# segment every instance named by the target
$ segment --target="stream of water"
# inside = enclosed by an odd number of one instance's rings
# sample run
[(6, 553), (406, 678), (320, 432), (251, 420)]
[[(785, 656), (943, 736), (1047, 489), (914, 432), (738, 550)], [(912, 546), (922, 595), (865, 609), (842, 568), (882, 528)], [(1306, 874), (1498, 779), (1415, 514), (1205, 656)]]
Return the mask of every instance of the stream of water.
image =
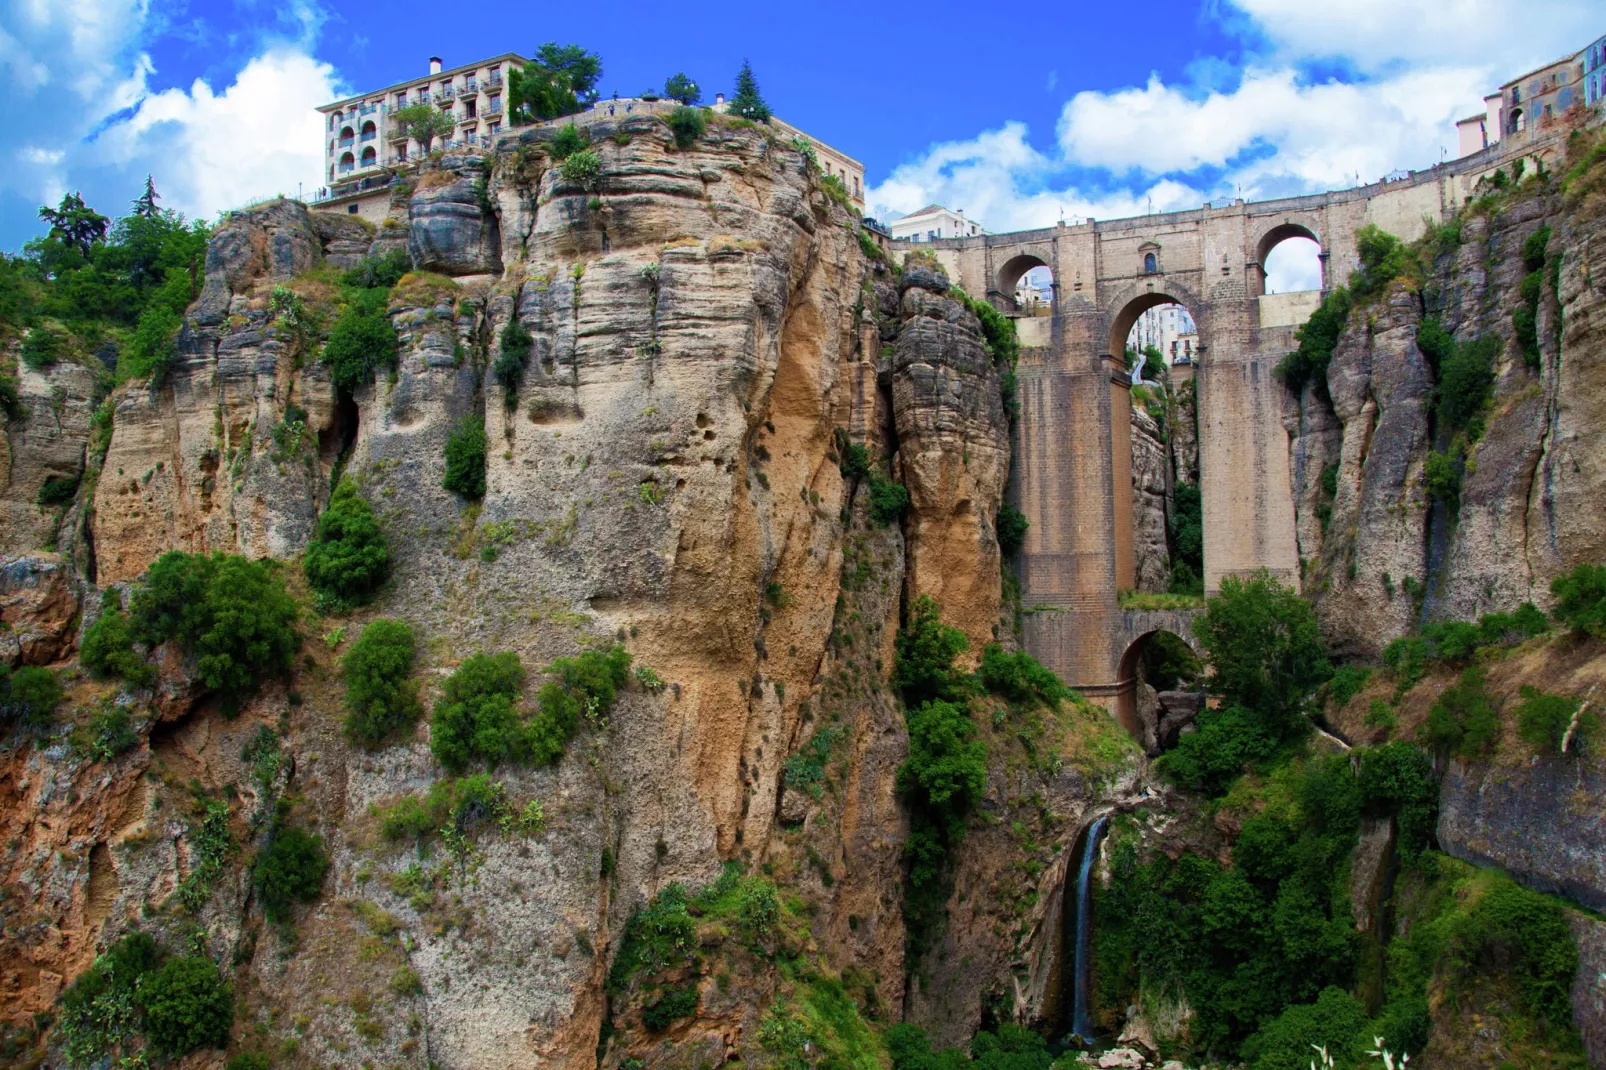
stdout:
[(1091, 1042), (1094, 1033), (1089, 1013), (1088, 987), (1090, 972), (1089, 951), (1090, 929), (1090, 882), (1092, 869), (1109, 814), (1099, 816), (1088, 829), (1079, 866), (1076, 893), (1075, 938), (1074, 950), (1072, 1032), (1086, 1042)]

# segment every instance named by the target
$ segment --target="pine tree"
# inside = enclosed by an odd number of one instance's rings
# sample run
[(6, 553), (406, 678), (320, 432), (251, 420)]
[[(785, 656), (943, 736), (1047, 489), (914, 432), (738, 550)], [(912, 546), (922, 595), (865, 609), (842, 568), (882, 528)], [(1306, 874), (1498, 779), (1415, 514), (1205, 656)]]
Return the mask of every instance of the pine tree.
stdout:
[(105, 241), (110, 223), (109, 218), (96, 212), (85, 203), (80, 193), (64, 194), (58, 209), (40, 207), (38, 214), (40, 219), (50, 224), (53, 235), (58, 235), (87, 258), (96, 244)]
[(155, 189), (152, 176), (148, 174), (144, 193), (133, 202), (133, 215), (144, 218), (155, 218), (161, 210), (156, 206), (160, 196)]
[(770, 110), (760, 94), (758, 86), (749, 62), (745, 60), (737, 77), (735, 93), (728, 110), (730, 114), (756, 122), (768, 122), (771, 116)]

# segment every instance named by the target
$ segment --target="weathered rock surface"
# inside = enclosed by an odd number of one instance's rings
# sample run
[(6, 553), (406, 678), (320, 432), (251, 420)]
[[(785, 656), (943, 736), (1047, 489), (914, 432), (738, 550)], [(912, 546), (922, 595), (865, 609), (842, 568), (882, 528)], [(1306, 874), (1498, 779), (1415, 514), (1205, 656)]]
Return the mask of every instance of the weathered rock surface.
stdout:
[(96, 370), (64, 360), (39, 371), (18, 363), (18, 395), (24, 418), (5, 421), (0, 453), (0, 554), (15, 554), (57, 542), (60, 536), (71, 532), (77, 513), (60, 505), (39, 505), (39, 493), (49, 479), (73, 479), (83, 474), (91, 421), (98, 398)]
[(1133, 541), (1137, 592), (1163, 592), (1168, 589), (1170, 578), (1170, 555), (1167, 534), (1167, 519), (1170, 484), (1168, 477), (1171, 464), (1166, 443), (1157, 422), (1139, 404), (1132, 407), (1131, 425)]
[(0, 629), (0, 665), (46, 665), (69, 654), (73, 645), (73, 629), (79, 608), (76, 579), (58, 554), (36, 554), (0, 558)]
[[(483, 212), (473, 176), (463, 175), (445, 183), (418, 188), (411, 197), (408, 251), (413, 263), (420, 268), (454, 276), (490, 273), (501, 271), (500, 244), (495, 216)], [(436, 171), (430, 175), (453, 179), (449, 171)]]

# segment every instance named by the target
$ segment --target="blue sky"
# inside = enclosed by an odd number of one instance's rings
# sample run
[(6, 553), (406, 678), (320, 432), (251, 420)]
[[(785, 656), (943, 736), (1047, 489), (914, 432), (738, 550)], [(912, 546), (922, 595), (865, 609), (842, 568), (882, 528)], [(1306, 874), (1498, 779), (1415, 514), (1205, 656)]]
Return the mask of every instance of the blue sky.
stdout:
[(344, 92), (368, 90), (416, 75), (436, 53), (450, 65), (509, 50), (528, 54), (542, 41), (574, 42), (601, 53), (603, 92), (632, 95), (683, 69), (711, 93), (728, 88), (743, 58), (748, 58), (774, 111), (865, 162), (871, 210), (888, 217), (937, 201), (961, 208), (994, 230), (1190, 207), (1220, 196), (1268, 197), (1344, 186), (1402, 167), (1427, 167), (1453, 142), (1452, 120), (1475, 111), (1486, 88), (1606, 33), (1606, 15), (1584, 0), (1322, 0), (1156, 0), (1139, 4), (1017, 4), (996, 8), (938, 0), (912, 4), (754, 4), (718, 7), (632, 3), (441, 4), (399, 0), (0, 0), (0, 71), (9, 105), (0, 130), (0, 248), (15, 250), (40, 231), (36, 209), (75, 189), (108, 214), (120, 214), (151, 171), (170, 206), (208, 217), (254, 197), (317, 186), (322, 138), (313, 107)]

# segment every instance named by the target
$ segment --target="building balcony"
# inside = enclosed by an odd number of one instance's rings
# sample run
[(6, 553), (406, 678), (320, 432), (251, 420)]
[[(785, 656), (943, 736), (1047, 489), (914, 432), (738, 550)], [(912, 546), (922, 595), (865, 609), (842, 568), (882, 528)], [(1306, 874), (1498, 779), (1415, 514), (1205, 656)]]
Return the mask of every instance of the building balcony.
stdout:
[(456, 94), (454, 87), (450, 85), (442, 86), (439, 92), (439, 99), (443, 101), (448, 101), (453, 99)]
[(358, 141), (366, 142), (374, 140), (377, 135), (375, 131), (366, 131), (359, 135)]
[(337, 166), (337, 173), (344, 174), (353, 172), (356, 168), (356, 164), (341, 164)]
[(421, 104), (427, 104), (431, 102), (431, 93), (427, 90), (423, 90), (419, 92), (418, 99), (416, 103)]
[(479, 120), (479, 116), (475, 115), (466, 115), (459, 118), (458, 121), (460, 125), (471, 125), (477, 123)]
[(342, 148), (349, 148), (353, 146), (355, 142), (355, 138), (351, 137), (347, 137), (338, 139), (338, 145)]
[(358, 116), (371, 114), (379, 111), (381, 106), (378, 104), (366, 104), (359, 107), (356, 111)]
[(502, 75), (498, 72), (490, 74), (486, 85), (490, 88), (499, 88), (503, 83)]
[(477, 93), (478, 87), (476, 80), (472, 78), (466, 80), (462, 91), (465, 95)]

